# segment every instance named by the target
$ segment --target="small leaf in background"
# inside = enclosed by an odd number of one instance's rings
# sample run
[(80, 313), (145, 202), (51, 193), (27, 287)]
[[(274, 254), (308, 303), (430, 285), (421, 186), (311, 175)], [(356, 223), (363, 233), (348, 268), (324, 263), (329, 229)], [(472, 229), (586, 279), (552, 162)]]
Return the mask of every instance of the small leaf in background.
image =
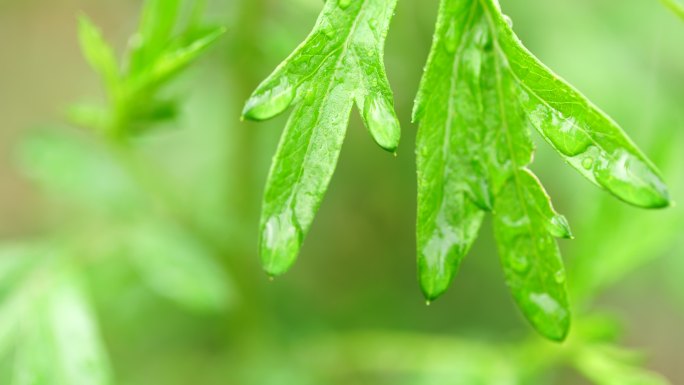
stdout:
[(163, 82), (184, 69), (201, 55), (204, 51), (218, 40), (227, 30), (223, 27), (214, 27), (193, 34), (190, 39), (179, 39), (166, 49), (160, 53), (159, 57), (154, 62), (151, 66), (149, 77), (151, 82)]
[(414, 120), (420, 123), (417, 139), (418, 201), (417, 233), (419, 277), (422, 289), (429, 301), (445, 292), (476, 237), (485, 211), (491, 211), (494, 217), (494, 229), (507, 283), (520, 309), (536, 329), (547, 338), (559, 341), (565, 338), (569, 330), (570, 312), (566, 288), (566, 274), (555, 238), (572, 238), (567, 220), (553, 209), (548, 195), (529, 167), (533, 160), (534, 146), (529, 134), (533, 125), (562, 157), (588, 179), (625, 201), (638, 206), (655, 208), (668, 206), (670, 202), (666, 187), (656, 170), (615, 123), (579, 93), (555, 75), (528, 51), (513, 32), (510, 23), (495, 0), (442, 0), (432, 48), (415, 106)]
[(17, 341), (18, 329), (24, 318), (23, 310), (29, 300), (28, 296), (25, 290), (25, 283), (35, 267), (41, 262), (41, 256), (45, 254), (45, 250), (36, 241), (30, 242), (16, 242), (0, 244), (0, 358), (5, 355)]
[(136, 74), (151, 63), (166, 47), (171, 37), (178, 18), (179, 8), (180, 10), (181, 0), (145, 0), (143, 9), (139, 25), (139, 32), (131, 39), (131, 51), (129, 67), (129, 73)]
[(125, 237), (125, 246), (122, 251), (136, 268), (142, 280), (160, 295), (174, 301), (190, 310), (203, 311), (216, 311), (224, 309), (230, 304), (232, 293), (228, 278), (221, 265), (216, 262), (215, 257), (206, 250), (204, 246), (189, 235), (171, 225), (160, 223), (141, 223), (130, 228), (131, 233)]
[(383, 45), (397, 0), (360, 0), (356, 1), (327, 1), (314, 29), (305, 41), (259, 86), (246, 103), (243, 113), (244, 118), (259, 121), (269, 119), (284, 112), (291, 105), (295, 106), (286, 127), (272, 164), (265, 191), (262, 211), (260, 235), (260, 254), (264, 268), (270, 275), (280, 275), (287, 271), (294, 262), (334, 173), (352, 107), (355, 102), (373, 138), (384, 149), (394, 152), (399, 144), (400, 129), (393, 105), (393, 98), (383, 66)]
[(140, 202), (140, 194), (125, 173), (101, 147), (90, 141), (83, 140), (75, 135), (70, 135), (44, 130), (27, 137), (21, 145), (18, 155), (20, 165), (27, 176), (49, 192), (53, 193), (61, 199), (67, 197), (72, 203), (85, 204), (90, 207), (102, 207), (117, 212)]
[(102, 77), (110, 92), (116, 89), (120, 79), (119, 72), (113, 50), (109, 44), (104, 40), (99, 30), (85, 15), (79, 16), (79, 37), (82, 50), (87, 60), (93, 69), (97, 73)]
[(630, 351), (615, 347), (609, 346), (597, 345), (583, 348), (576, 354), (575, 363), (578, 370), (582, 373), (596, 385), (670, 385), (669, 381), (658, 374), (638, 367), (639, 356)]
[(107, 127), (110, 117), (108, 111), (101, 106), (90, 103), (78, 103), (69, 107), (66, 112), (69, 121), (79, 127), (87, 128), (99, 132), (104, 132)]
[(21, 326), (15, 370), (14, 385), (51, 385), (55, 384), (106, 385), (113, 383), (108, 359), (91, 309), (78, 278), (72, 273), (59, 272), (40, 283), (41, 288), (47, 290), (37, 291), (26, 306), (27, 313)]

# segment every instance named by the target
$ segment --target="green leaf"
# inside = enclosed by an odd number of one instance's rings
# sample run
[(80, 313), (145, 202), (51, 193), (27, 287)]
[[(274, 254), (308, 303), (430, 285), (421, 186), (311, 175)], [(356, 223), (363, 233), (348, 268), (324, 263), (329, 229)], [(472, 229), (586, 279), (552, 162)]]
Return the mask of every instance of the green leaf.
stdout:
[(127, 257), (136, 268), (143, 281), (160, 295), (192, 310), (199, 311), (216, 311), (226, 308), (231, 299), (232, 292), (228, 278), (213, 256), (199, 243), (189, 235), (170, 225), (162, 223), (142, 223), (131, 228), (131, 233), (127, 236), (124, 251)]
[(120, 80), (120, 76), (113, 50), (109, 44), (105, 41), (97, 27), (84, 15), (79, 17), (79, 38), (82, 50), (85, 57), (92, 68), (102, 77), (110, 92), (116, 88)]
[(69, 135), (50, 130), (40, 130), (27, 137), (21, 144), (18, 154), (19, 163), (24, 173), (49, 192), (63, 200), (80, 205), (113, 211), (120, 214), (128, 208), (139, 205), (143, 200), (141, 194), (121, 167), (117, 166), (114, 161), (97, 142), (88, 141), (73, 135)]
[(389, 151), (396, 151), (400, 135), (399, 124), (393, 108), (393, 99), (382, 61), (385, 36), (397, 0), (331, 0), (326, 3), (313, 31), (302, 45), (288, 58), (261, 84), (247, 102), (243, 112), (243, 117), (254, 120), (265, 120), (280, 114), (290, 106), (295, 105), (282, 137), (268, 177), (262, 212), (260, 243), (260, 253), (265, 270), (272, 275), (282, 274), (292, 265), (311, 224), (334, 171), (345, 134), (352, 105), (356, 103), (372, 136), (381, 147)]
[(598, 385), (668, 385), (670, 382), (658, 374), (636, 366), (639, 357), (632, 352), (617, 347), (602, 345), (591, 345), (580, 350), (576, 355), (574, 362), (577, 369), (593, 382)]
[(13, 242), (0, 244), (0, 359), (17, 341), (17, 331), (22, 322), (24, 308), (27, 297), (24, 287), (25, 282), (40, 260), (39, 256), (46, 251), (35, 244), (30, 245), (25, 243)]
[(149, 66), (168, 45), (178, 18), (181, 0), (146, 0), (142, 13), (138, 32), (132, 41), (132, 50), (130, 59), (129, 72), (134, 74)]
[(179, 39), (161, 52), (141, 75), (133, 81), (135, 90), (139, 90), (156, 86), (166, 81), (183, 70), (195, 60), (209, 47), (219, 39), (227, 30), (223, 27), (213, 27), (200, 32), (194, 33), (191, 40)]
[(59, 272), (54, 278), (54, 282), (49, 282), (49, 289), (35, 296), (27, 307), (26, 322), (22, 323), (21, 336), (22, 340), (18, 345), (18, 355), (15, 367), (14, 385), (40, 385), (67, 384), (104, 385), (112, 383), (111, 369), (92, 311), (77, 277), (72, 273)]
[(423, 293), (431, 301), (446, 290), (475, 239), (485, 211), (493, 212), (495, 233), (507, 282), (518, 305), (526, 317), (541, 334), (553, 340), (563, 340), (568, 332), (570, 320), (564, 270), (555, 237), (572, 238), (566, 219), (555, 212), (541, 184), (528, 168), (533, 159), (534, 147), (529, 135), (533, 126), (572, 165), (586, 177), (623, 200), (643, 207), (663, 207), (669, 203), (666, 188), (654, 168), (613, 121), (548, 69), (523, 47), (494, 0), (442, 0), (433, 45), (415, 106), (414, 119), (420, 123), (417, 140), (418, 198), (417, 238), (419, 277)]

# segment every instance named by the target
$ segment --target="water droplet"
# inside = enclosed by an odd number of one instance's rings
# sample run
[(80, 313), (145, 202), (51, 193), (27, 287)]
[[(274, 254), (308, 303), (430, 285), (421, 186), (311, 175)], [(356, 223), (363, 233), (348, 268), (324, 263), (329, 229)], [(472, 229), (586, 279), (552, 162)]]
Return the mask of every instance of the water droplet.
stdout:
[(373, 95), (365, 98), (362, 116), (375, 141), (383, 148), (388, 151), (395, 152), (398, 146), (400, 137), (400, 128), (398, 120), (395, 115), (392, 106), (384, 98)]
[(328, 38), (332, 39), (335, 35), (335, 30), (332, 24), (329, 23), (325, 21), (322, 27), (322, 31)]
[(530, 301), (536, 305), (541, 310), (545, 313), (551, 315), (557, 314), (558, 315), (565, 315), (566, 312), (561, 306), (557, 300), (547, 293), (531, 293), (529, 297)]
[(458, 31), (458, 26), (456, 22), (452, 21), (449, 26), (444, 38), (445, 49), (450, 53), (455, 53), (458, 47), (458, 42), (459, 38)]
[(513, 27), (513, 22), (511, 18), (507, 15), (503, 15), (503, 17), (508, 26), (511, 28)]
[(345, 9), (349, 7), (352, 1), (353, 0), (338, 0), (338, 5), (341, 9)]
[(583, 159), (581, 163), (583, 168), (587, 170), (589, 170), (593, 167), (594, 163), (594, 159), (591, 157), (587, 157)]
[(564, 270), (562, 269), (558, 271), (557, 271), (554, 276), (554, 280), (559, 284), (561, 284), (565, 283), (566, 279), (566, 275)]
[(581, 129), (580, 124), (575, 118), (565, 116), (561, 113), (539, 102), (539, 98), (526, 96), (525, 103), (527, 111), (530, 111), (528, 115), (534, 126), (538, 128), (549, 142), (560, 152), (566, 156), (573, 157), (585, 153), (592, 144), (592, 140), (587, 134), (585, 130)]
[(431, 305), (431, 301), (430, 300), (426, 300), (426, 306), (430, 306)]
[(473, 31), (472, 39), (477, 47), (485, 49), (491, 45), (491, 36), (489, 32), (488, 28), (482, 25), (478, 25)]
[(557, 215), (551, 218), (550, 225), (550, 232), (554, 237), (561, 238), (572, 238), (572, 232), (570, 228), (569, 224), (565, 216), (561, 215)]
[(291, 210), (286, 210), (279, 214), (272, 216), (266, 221), (262, 231), (261, 246), (261, 257), (265, 269), (270, 275), (275, 276), (282, 274), (290, 267), (296, 258), (300, 243), (301, 230), (299, 229), (294, 221)]
[(609, 157), (604, 155), (599, 159), (594, 168), (594, 175), (599, 184), (621, 199), (635, 205), (650, 208), (659, 208), (668, 206), (670, 202), (666, 185), (652, 167), (636, 156), (620, 148)]
[(529, 271), (531, 265), (527, 257), (521, 255), (517, 255), (510, 258), (510, 263), (511, 267), (516, 273), (523, 274)]
[(259, 121), (269, 119), (281, 113), (289, 107), (295, 98), (296, 92), (295, 88), (286, 79), (282, 79), (278, 85), (260, 92), (256, 93), (248, 100), (242, 113), (243, 117), (253, 120)]

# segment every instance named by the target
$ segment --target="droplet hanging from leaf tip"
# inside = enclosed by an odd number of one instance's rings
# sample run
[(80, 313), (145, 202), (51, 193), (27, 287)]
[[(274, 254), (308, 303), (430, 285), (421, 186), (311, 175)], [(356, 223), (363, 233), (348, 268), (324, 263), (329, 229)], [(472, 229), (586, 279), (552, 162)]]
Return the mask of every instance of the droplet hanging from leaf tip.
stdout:
[(387, 151), (395, 152), (399, 144), (400, 136), (400, 129), (398, 120), (391, 105), (386, 99), (375, 96), (368, 96), (364, 101), (362, 116), (370, 132), (377, 144)]

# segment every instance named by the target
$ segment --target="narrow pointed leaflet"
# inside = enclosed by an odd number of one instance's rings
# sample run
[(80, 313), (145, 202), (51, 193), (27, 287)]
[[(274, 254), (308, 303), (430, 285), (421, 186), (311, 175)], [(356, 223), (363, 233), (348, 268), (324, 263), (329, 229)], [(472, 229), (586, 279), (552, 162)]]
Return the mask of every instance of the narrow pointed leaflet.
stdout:
[(477, 235), (485, 212), (492, 212), (496, 238), (507, 284), (524, 315), (541, 334), (553, 340), (563, 340), (569, 331), (570, 317), (563, 265), (555, 237), (570, 238), (571, 234), (566, 218), (555, 212), (543, 187), (528, 167), (533, 160), (534, 148), (530, 135), (533, 127), (570, 164), (589, 180), (626, 202), (640, 207), (655, 208), (668, 206), (669, 198), (665, 185), (650, 161), (642, 154), (615, 122), (547, 68), (526, 49), (511, 29), (510, 20), (501, 13), (497, 0), (441, 0), (432, 49), (416, 102), (413, 119), (420, 123), (417, 141), (418, 205), (417, 237), (419, 278), (422, 290), (428, 299), (435, 299), (446, 291)]
[(356, 104), (370, 133), (379, 146), (391, 152), (397, 150), (400, 134), (399, 124), (393, 106), (393, 98), (383, 66), (383, 44), (397, 0), (328, 0), (311, 34), (257, 89), (247, 102), (243, 112), (245, 118), (253, 120), (265, 120), (280, 114), (293, 104), (295, 108), (288, 121), (272, 164), (265, 190), (260, 231), (260, 254), (264, 268), (270, 275), (279, 275), (285, 272), (294, 262), (333, 174), (347, 127), (351, 109)]

